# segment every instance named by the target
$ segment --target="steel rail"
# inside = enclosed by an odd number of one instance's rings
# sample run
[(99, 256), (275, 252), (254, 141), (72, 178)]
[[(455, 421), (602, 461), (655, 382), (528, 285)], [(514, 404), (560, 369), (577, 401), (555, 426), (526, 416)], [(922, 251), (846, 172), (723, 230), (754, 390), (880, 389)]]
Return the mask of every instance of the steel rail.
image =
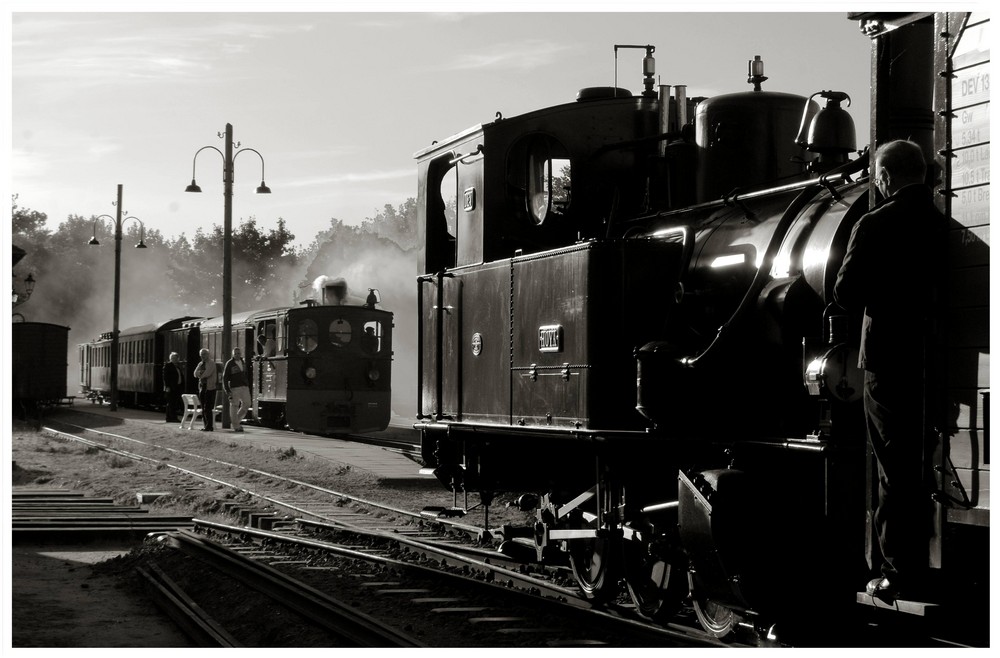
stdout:
[[(481, 580), (457, 573), (348, 548), (320, 540), (252, 528), (248, 528), (195, 519), (195, 526), (246, 538), (254, 538), (325, 551), (345, 558), (360, 559), (396, 568), (428, 573), (436, 577), (452, 578), (462, 582), (498, 588), (506, 595), (517, 595), (566, 607), (578, 614), (593, 615), (597, 621), (618, 624), (631, 631), (647, 634), (651, 638), (666, 639), (711, 647), (738, 646), (732, 643), (726, 644), (708, 636), (701, 630), (674, 624), (667, 626), (656, 626), (644, 621), (631, 619), (595, 608), (591, 602), (579, 596), (578, 592), (490, 564), (470, 559), (462, 555), (443, 551), (387, 533), (362, 532), (369, 535), (379, 535), (392, 542), (409, 544), (444, 561), (451, 560), (450, 566), (469, 566), (491, 574), (492, 578)], [(317, 524), (310, 521), (306, 525), (323, 528), (324, 524)], [(336, 526), (324, 526), (328, 529), (338, 529)]]
[[(586, 609), (592, 608), (591, 603), (579, 597), (578, 591), (551, 584), (543, 580), (455, 552), (392, 533), (358, 528), (348, 525), (333, 524), (301, 519), (294, 519), (301, 526), (330, 530), (347, 529), (356, 534), (382, 539), (412, 548), (434, 557), (445, 563), (450, 559), (454, 565), (466, 566), (487, 576), (489, 581), (510, 583), (528, 590), (536, 590), (538, 594), (565, 601)], [(327, 542), (299, 537), (290, 537), (286, 534), (251, 528), (243, 528), (200, 519), (194, 519), (195, 525), (225, 532), (241, 534), (250, 537), (291, 542), (325, 550), (347, 557), (359, 558), (407, 568), (421, 566), (410, 563), (341, 547)], [(437, 568), (434, 573), (442, 573)]]
[[(224, 466), (244, 470), (248, 472), (292, 483), (315, 491), (405, 516), (426, 520), (428, 518), (417, 512), (409, 511), (362, 498), (277, 474), (193, 453), (116, 434), (59, 421), (61, 424), (97, 434), (158, 449), (185, 456), (208, 461)], [(484, 529), (446, 519), (435, 519), (437, 523), (477, 536), (481, 534)], [(237, 487), (244, 492), (303, 514), (320, 518), (324, 517), (304, 509), (280, 502), (255, 492)], [(166, 463), (167, 466), (204, 479), (211, 479), (198, 474)], [(45, 430), (70, 437), (76, 436), (48, 427), (42, 427)], [(102, 444), (79, 437), (79, 440), (95, 447), (101, 447)], [(217, 483), (227, 484), (217, 480), (210, 480)], [(109, 451), (114, 452), (112, 448), (104, 448)], [(123, 456), (130, 455), (118, 452)]]
[(154, 601), (178, 626), (187, 637), (201, 647), (212, 647), (235, 648), (244, 646), (214, 620), (195, 602), (155, 563), (151, 562), (146, 566), (137, 567), (138, 572), (149, 582)]
[(382, 623), (367, 614), (360, 612), (320, 591), (293, 579), (274, 568), (257, 562), (187, 531), (165, 533), (162, 537), (166, 543), (223, 571), (301, 615), (353, 647), (422, 647), (426, 645), (414, 638)]

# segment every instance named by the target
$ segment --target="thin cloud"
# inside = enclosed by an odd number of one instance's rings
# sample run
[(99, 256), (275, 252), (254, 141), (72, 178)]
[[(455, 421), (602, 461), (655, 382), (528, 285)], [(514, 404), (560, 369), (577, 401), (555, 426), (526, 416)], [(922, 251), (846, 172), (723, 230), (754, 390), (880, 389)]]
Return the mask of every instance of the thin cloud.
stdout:
[(335, 185), (349, 183), (364, 183), (413, 177), (412, 169), (373, 171), (362, 173), (348, 173), (323, 176), (291, 181), (285, 184), (286, 187), (311, 187), (323, 185)]
[(493, 45), (489, 48), (472, 53), (467, 53), (456, 58), (445, 70), (483, 70), (514, 69), (529, 70), (549, 65), (559, 55), (570, 50), (570, 46), (564, 46), (541, 40), (529, 40), (521, 42), (510, 42)]
[[(133, 19), (95, 21), (84, 19), (69, 20), (43, 15), (31, 15), (14, 21), (14, 48), (16, 65), (12, 72), (15, 80), (36, 81), (44, 77), (55, 78), (70, 77), (78, 85), (119, 79), (123, 76), (142, 79), (184, 76), (211, 70), (215, 60), (249, 52), (252, 47), (247, 42), (272, 40), (285, 35), (313, 31), (309, 24), (271, 25), (245, 21), (224, 21), (220, 23), (190, 24), (167, 16), (159, 27), (151, 27), (143, 20), (141, 34), (135, 34)], [(62, 44), (55, 56), (52, 47), (53, 35), (60, 35), (55, 41)]]

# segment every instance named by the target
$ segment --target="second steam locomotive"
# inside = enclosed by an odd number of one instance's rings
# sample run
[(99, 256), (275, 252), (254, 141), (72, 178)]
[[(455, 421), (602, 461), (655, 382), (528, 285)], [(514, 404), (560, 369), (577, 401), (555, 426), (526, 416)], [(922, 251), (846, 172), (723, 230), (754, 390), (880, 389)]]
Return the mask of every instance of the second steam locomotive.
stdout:
[[(384, 430), (388, 426), (391, 410), (392, 313), (378, 308), (374, 290), (364, 304), (342, 303), (341, 280), (334, 280), (330, 285), (320, 288), (318, 298), (298, 307), (284, 307), (234, 314), (231, 319), (231, 346), (241, 349), (251, 367), (252, 418), (259, 422), (318, 435), (344, 435)], [(177, 352), (185, 377), (185, 392), (195, 392), (198, 386), (193, 376), (201, 348), (207, 348), (220, 368), (229, 356), (222, 354), (223, 317), (181, 317), (164, 322), (120, 330), (117, 391), (121, 403), (132, 406), (163, 407), (162, 369), (171, 352)], [(90, 399), (101, 401), (111, 396), (111, 332), (78, 347), (81, 387)]]

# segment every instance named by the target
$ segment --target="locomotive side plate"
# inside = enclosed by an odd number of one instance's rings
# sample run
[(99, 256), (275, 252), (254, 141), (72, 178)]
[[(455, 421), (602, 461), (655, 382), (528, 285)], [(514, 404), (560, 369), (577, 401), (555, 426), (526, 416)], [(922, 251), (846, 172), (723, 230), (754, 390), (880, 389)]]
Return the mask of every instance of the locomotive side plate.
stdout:
[(563, 342), (562, 337), (563, 333), (561, 325), (547, 325), (539, 327), (538, 331), (539, 339), (538, 345), (540, 352), (552, 352), (557, 353), (562, 351)]

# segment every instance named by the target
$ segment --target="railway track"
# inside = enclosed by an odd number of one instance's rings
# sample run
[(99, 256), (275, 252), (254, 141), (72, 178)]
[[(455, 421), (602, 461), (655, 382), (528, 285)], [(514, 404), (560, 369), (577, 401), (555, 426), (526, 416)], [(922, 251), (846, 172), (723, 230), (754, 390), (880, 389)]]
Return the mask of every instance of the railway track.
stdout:
[[(371, 604), (370, 615), (380, 607), (413, 615), (404, 633), (423, 632), (417, 639), (431, 646), (447, 646), (464, 640), (472, 643), (465, 646), (497, 646), (497, 640), (475, 635), (486, 628), (515, 647), (533, 643), (563, 645), (575, 643), (611, 646), (722, 646), (699, 629), (693, 615), (667, 627), (652, 626), (636, 616), (630, 605), (612, 605), (598, 610), (577, 594), (574, 580), (566, 569), (544, 570), (501, 553), (481, 541), (489, 536), (483, 529), (452, 518), (430, 519), (420, 513), (273, 473), (117, 434), (77, 427), (75, 433), (65, 426), (45, 428), (55, 435), (119, 457), (153, 465), (160, 471), (172, 470), (176, 487), (210, 489), (227, 500), (221, 506), (227, 520), (191, 519), (193, 531), (205, 540), (218, 543), (250, 559), (259, 560), (317, 588), (369, 593), (352, 595), (355, 608)], [(759, 638), (748, 632), (743, 643), (761, 646)], [(176, 466), (170, 460), (201, 463), (198, 468)], [(727, 645), (741, 646), (740, 636)], [(173, 537), (173, 530), (158, 534)]]
[[(363, 560), (382, 565), (382, 569), (399, 569), (399, 564), (388, 565), (379, 551), (404, 556), (407, 570), (433, 569), (439, 578), (460, 578), (462, 585), (452, 585), (452, 592), (445, 596), (413, 597), (417, 599), (461, 599), (456, 590), (485, 587), (487, 592), (477, 595), (478, 600), (489, 603), (462, 607), (471, 624), (495, 625), (506, 620), (516, 625), (518, 615), (494, 614), (486, 621), (476, 614), (486, 609), (509, 610), (513, 604), (497, 605), (498, 591), (506, 596), (523, 597), (564, 612), (547, 612), (550, 620), (561, 614), (571, 617), (576, 628), (609, 628), (600, 639), (587, 638), (586, 642), (616, 646), (683, 646), (719, 644), (694, 628), (661, 628), (649, 625), (619, 611), (596, 610), (578, 595), (566, 570), (544, 571), (520, 564), (501, 553), (484, 548), (475, 541), (483, 536), (482, 529), (454, 520), (429, 520), (419, 511), (411, 511), (239, 465), (116, 434), (79, 427), (75, 434), (64, 428), (46, 427), (54, 435), (126, 458), (173, 470), (187, 482), (198, 479), (215, 488), (223, 487), (242, 494), (241, 502), (228, 501), (225, 512), (241, 521), (239, 525), (225, 527), (195, 518), (194, 526), (202, 532), (239, 537), (244, 541), (271, 547), (283, 542), (318, 541), (306, 535), (345, 535), (339, 546), (326, 540), (309, 548), (341, 554), (351, 546), (382, 546), (379, 550), (347, 555), (349, 560)], [(172, 465), (162, 457), (162, 451), (204, 462), (201, 472)], [(213, 474), (222, 465), (238, 472), (238, 477), (224, 479)], [(560, 644), (572, 644), (573, 633), (562, 633)], [(559, 623), (549, 622), (548, 632), (558, 634)], [(508, 632), (517, 643), (524, 630)], [(579, 622), (578, 614), (591, 615), (589, 621)], [(520, 618), (538, 617), (535, 612)]]

